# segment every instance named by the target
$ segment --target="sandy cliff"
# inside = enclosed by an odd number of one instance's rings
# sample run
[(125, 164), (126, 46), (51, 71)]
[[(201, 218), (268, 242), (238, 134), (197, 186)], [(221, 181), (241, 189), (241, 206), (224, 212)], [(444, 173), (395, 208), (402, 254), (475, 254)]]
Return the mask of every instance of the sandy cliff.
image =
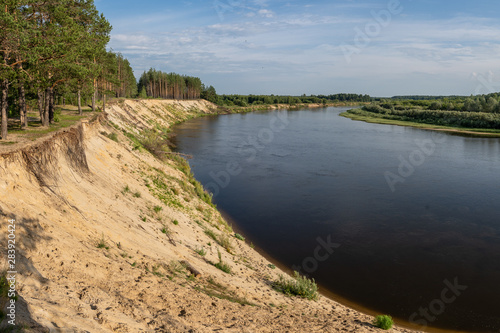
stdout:
[[(270, 285), (282, 272), (272, 266), (246, 243), (234, 237), (234, 233), (214, 207), (207, 203), (184, 163), (172, 155), (163, 163), (137, 144), (141, 131), (168, 127), (176, 122), (205, 113), (211, 113), (214, 106), (204, 101), (135, 101), (127, 100), (115, 104), (104, 114), (15, 150), (0, 152), (0, 216), (1, 244), (7, 244), (8, 219), (15, 219), (17, 287), (19, 295), (16, 305), (16, 325), (28, 332), (339, 332), (373, 332), (380, 331), (370, 325), (372, 318), (323, 297), (316, 301), (288, 297), (273, 290)], [(232, 274), (225, 273), (212, 264), (219, 262), (219, 252), (223, 261), (230, 266)], [(183, 263), (187, 262), (202, 274), (198, 278), (191, 275)], [(7, 255), (2, 253), (0, 263), (5, 271)], [(406, 332), (397, 327), (393, 332)], [(8, 326), (5, 320), (0, 328)]]

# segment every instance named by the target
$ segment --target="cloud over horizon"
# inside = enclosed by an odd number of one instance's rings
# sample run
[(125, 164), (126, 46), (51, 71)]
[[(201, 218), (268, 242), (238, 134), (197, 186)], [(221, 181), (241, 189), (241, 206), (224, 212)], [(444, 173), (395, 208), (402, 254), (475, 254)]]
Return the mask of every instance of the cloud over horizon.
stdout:
[[(473, 5), (463, 1), (456, 2), (453, 14), (444, 6), (435, 5), (428, 10), (424, 2), (404, 0), (395, 6), (394, 0), (363, 3), (348, 1), (304, 3), (292, 1), (266, 1), (222, 0), (171, 4), (158, 2), (150, 12), (147, 8), (114, 11), (108, 10), (114, 0), (95, 2), (98, 8), (114, 26), (110, 46), (116, 52), (120, 52), (129, 59), (137, 77), (151, 67), (159, 70), (199, 76), (204, 83), (215, 86), (219, 93), (264, 94), (325, 94), (347, 92), (384, 96), (409, 94), (468, 95), (476, 93), (479, 85), (486, 86), (479, 76), (493, 84), (500, 79), (496, 57), (500, 48), (500, 23), (487, 12), (481, 15), (467, 8)], [(492, 10), (500, 4), (491, 2)], [(483, 94), (492, 89), (484, 87)]]

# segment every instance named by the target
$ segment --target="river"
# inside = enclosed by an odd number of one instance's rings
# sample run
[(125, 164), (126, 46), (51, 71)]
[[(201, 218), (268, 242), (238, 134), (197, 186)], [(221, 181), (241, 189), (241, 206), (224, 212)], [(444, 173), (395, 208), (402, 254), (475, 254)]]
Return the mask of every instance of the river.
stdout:
[(366, 123), (343, 118), (338, 114), (349, 108), (330, 108), (293, 111), (283, 110), (196, 118), (174, 128), (177, 151), (194, 156), (189, 161), (196, 178), (214, 195), (214, 203), (231, 218), (250, 241), (291, 270), (295, 270), (314, 278), (323, 287), (342, 298), (379, 313), (389, 314), (398, 319), (422, 327), (434, 327), (475, 332), (500, 332), (500, 208), (500, 139), (466, 137), (407, 127)]

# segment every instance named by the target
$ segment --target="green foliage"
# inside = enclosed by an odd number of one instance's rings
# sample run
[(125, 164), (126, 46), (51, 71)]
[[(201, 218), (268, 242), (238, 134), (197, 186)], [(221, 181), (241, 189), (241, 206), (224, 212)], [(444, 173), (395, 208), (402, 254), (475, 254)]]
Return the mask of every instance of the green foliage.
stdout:
[(459, 97), (447, 98), (432, 100), (401, 100), (397, 99), (389, 100), (385, 100), (365, 106), (360, 110), (351, 112), (361, 115), (363, 111), (376, 117), (386, 119), (415, 122), (442, 126), (466, 128), (495, 129), (500, 129), (500, 93), (483, 96), (478, 96), (467, 98)]
[(101, 239), (99, 239), (96, 246), (101, 249), (102, 248), (103, 248), (107, 250), (109, 250), (109, 246), (108, 246), (104, 236), (104, 234), (103, 233)]
[(147, 187), (149, 188), (150, 193), (163, 202), (165, 205), (178, 208), (183, 208), (183, 205), (180, 203), (179, 198), (174, 195), (171, 190), (171, 181), (179, 181), (172, 177), (167, 175), (161, 170), (155, 168), (156, 173), (149, 178), (152, 182), (153, 187), (148, 183)]
[(226, 273), (231, 274), (231, 268), (227, 263), (223, 262), (219, 262), (213, 265), (215, 266), (215, 267), (221, 270)]
[(53, 121), (57, 123), (60, 122), (61, 118), (61, 110), (62, 112), (61, 108), (55, 108), (54, 112), (54, 116)]
[[(372, 102), (374, 99), (367, 95), (349, 94), (333, 94), (329, 95), (291, 96), (261, 95), (225, 95), (217, 96), (218, 105), (231, 106), (237, 105), (238, 106), (259, 105), (263, 104), (267, 105), (276, 104), (288, 104), (292, 105), (301, 104), (309, 104), (313, 103), (320, 104), (329, 102), (333, 103), (352, 102)], [(205, 96), (216, 94), (214, 88), (213, 92), (207, 92)]]
[(123, 188), (122, 193), (123, 194), (125, 194), (130, 192), (130, 189), (128, 185), (127, 185)]
[(117, 134), (114, 132), (110, 133), (106, 136), (110, 139), (116, 142), (119, 142)]
[(391, 329), (394, 324), (394, 323), (391, 316), (387, 315), (378, 315), (374, 318), (373, 325), (375, 326), (382, 329), (387, 330)]
[(152, 68), (148, 71), (143, 73), (139, 79), (138, 88), (141, 98), (148, 98), (181, 99), (198, 99), (204, 86), (198, 77), (185, 76), (174, 73), (164, 73)]
[(226, 273), (231, 274), (231, 267), (226, 263), (222, 261), (222, 256), (219, 250), (217, 250), (218, 252), (219, 262), (214, 264), (214, 266)]
[(318, 291), (318, 287), (314, 280), (300, 275), (297, 271), (294, 271), (294, 279), (286, 278), (280, 274), (278, 281), (273, 282), (273, 287), (277, 290), (287, 295), (297, 296), (311, 300), (317, 300), (319, 296)]
[(205, 234), (214, 240), (217, 241), (217, 236), (212, 230), (208, 229), (207, 229), (203, 232), (205, 232)]
[(148, 97), (147, 95), (146, 88), (143, 86), (141, 86), (141, 89), (139, 94), (138, 97), (142, 99), (146, 99)]
[(244, 241), (245, 239), (243, 236), (237, 233), (233, 236), (235, 236), (235, 238), (240, 239), (238, 240)]
[(174, 219), (176, 220), (174, 220), (171, 222), (175, 225), (178, 225), (179, 224), (178, 220)]
[(161, 232), (167, 235), (170, 235), (171, 233), (171, 232), (168, 227), (164, 225), (161, 230)]
[(2, 273), (0, 276), (0, 297), (6, 298), (7, 297), (8, 297), (9, 286), (8, 281), (6, 275), (6, 273)]
[(207, 236), (208, 236), (214, 240), (228, 252), (231, 253), (232, 251), (232, 245), (230, 239), (227, 235), (222, 233), (218, 235), (213, 232), (212, 230), (208, 229), (204, 231)]
[(202, 90), (200, 98), (204, 99), (215, 104), (218, 104), (219, 102), (219, 97), (216, 92), (215, 88), (212, 86), (207, 87), (209, 88), (204, 87), (203, 92)]
[(156, 213), (159, 213), (162, 209), (162, 207), (160, 206), (154, 206), (153, 209)]
[(149, 129), (144, 131), (140, 134), (139, 141), (144, 148), (148, 151), (154, 156), (161, 160), (164, 160), (170, 151), (169, 145), (168, 138), (166, 133), (160, 133), (153, 129)]

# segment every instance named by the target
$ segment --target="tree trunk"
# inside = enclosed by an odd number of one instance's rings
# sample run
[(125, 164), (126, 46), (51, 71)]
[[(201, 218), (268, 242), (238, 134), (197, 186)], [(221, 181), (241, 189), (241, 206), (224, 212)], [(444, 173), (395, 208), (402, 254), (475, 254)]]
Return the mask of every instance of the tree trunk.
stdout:
[(24, 81), (22, 79), (19, 83), (19, 105), (20, 119), (21, 123), (20, 126), (23, 127), (27, 127), (28, 125), (27, 110), (26, 102), (24, 85)]
[(47, 89), (49, 89), (49, 108), (48, 112), (49, 116), (49, 123), (52, 124), (54, 123), (54, 110), (55, 112), (54, 103), (54, 91), (52, 87)]
[(77, 97), (78, 101), (78, 109), (79, 115), (82, 115), (81, 99), (81, 91), (82, 90), (78, 89)]
[(45, 92), (44, 112), (43, 116), (43, 120), (42, 125), (45, 126), (49, 126), (50, 119), (49, 117), (50, 99), (50, 88), (47, 88)]
[(92, 95), (92, 112), (95, 112), (96, 110), (96, 96), (97, 92), (95, 89)]
[(44, 104), (43, 106), (44, 98), (43, 91), (39, 88), (37, 88), (38, 100), (38, 106), (40, 118), (40, 121), (43, 126), (44, 123)]
[(1, 115), (1, 130), (0, 132), (2, 141), (7, 139), (8, 126), (7, 107), (7, 101), (8, 89), (9, 81), (6, 79), (4, 79), (1, 85), (1, 99), (0, 103)]
[(106, 111), (105, 106), (106, 108), (106, 94), (103, 94), (103, 106), (102, 111), (104, 112)]

